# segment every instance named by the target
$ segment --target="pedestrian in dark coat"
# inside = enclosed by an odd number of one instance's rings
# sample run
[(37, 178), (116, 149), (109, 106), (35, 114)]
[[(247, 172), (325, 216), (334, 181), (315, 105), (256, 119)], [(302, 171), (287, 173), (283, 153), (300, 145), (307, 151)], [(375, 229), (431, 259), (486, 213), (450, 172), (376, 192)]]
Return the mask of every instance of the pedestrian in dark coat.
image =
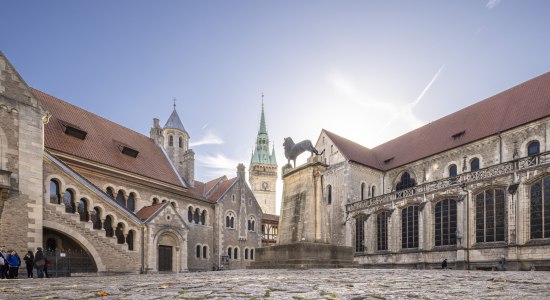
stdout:
[(7, 260), (9, 267), (8, 274), (8, 278), (13, 279), (17, 279), (18, 277), (18, 271), (21, 264), (21, 260), (19, 256), (15, 250), (11, 250), (9, 253)]
[(39, 247), (38, 246), (37, 251), (35, 254), (35, 259), (34, 264), (37, 271), (37, 277), (40, 278), (44, 278), (45, 254), (44, 256), (44, 254), (41, 247)]
[(447, 260), (448, 259), (444, 259), (441, 265), (442, 267), (442, 269), (448, 269)]
[(25, 256), (24, 259), (26, 266), (26, 267), (28, 278), (33, 278), (34, 259), (34, 255), (32, 251), (30, 249)]

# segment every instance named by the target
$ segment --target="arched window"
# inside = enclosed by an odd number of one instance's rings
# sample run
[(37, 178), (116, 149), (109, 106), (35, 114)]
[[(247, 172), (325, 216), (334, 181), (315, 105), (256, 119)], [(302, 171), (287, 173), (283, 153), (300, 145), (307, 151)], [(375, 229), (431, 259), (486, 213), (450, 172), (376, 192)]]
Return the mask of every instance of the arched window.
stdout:
[(87, 222), (89, 221), (89, 217), (88, 206), (87, 201), (83, 198), (81, 198), (79, 202), (78, 208), (78, 212), (80, 217), (80, 221), (83, 222)]
[(255, 231), (255, 219), (252, 215), (251, 217), (249, 217), (248, 221), (248, 225), (247, 229), (250, 231)]
[(361, 194), (361, 198), (359, 199), (363, 200), (366, 199), (367, 193), (366, 187), (366, 183), (362, 182), (364, 183), (361, 183), (361, 188), (360, 186)]
[(362, 214), (355, 219), (356, 222), (355, 225), (355, 251), (358, 252), (364, 252), (365, 250), (365, 226), (366, 216)]
[(155, 197), (154, 199), (153, 197), (152, 204), (155, 205), (159, 203), (159, 199)]
[(201, 214), (201, 218), (200, 219), (201, 225), (205, 225), (206, 223), (206, 210), (203, 210)]
[(208, 248), (207, 246), (203, 246), (203, 259), (207, 259), (208, 255)]
[(61, 199), (59, 183), (55, 180), (51, 179), (53, 180), (50, 180), (50, 203), (57, 204), (61, 204)]
[(245, 258), (243, 259), (248, 260), (249, 256), (249, 252), (248, 248), (245, 248), (245, 253), (244, 251), (245, 255)]
[(457, 201), (450, 199), (446, 199), (439, 202), (435, 205), (435, 220), (434, 224), (435, 228), (435, 246), (456, 245), (457, 216)]
[(170, 203), (172, 207), (172, 208), (177, 209), (177, 207), (176, 202), (172, 202)]
[(390, 217), (390, 213), (386, 211), (384, 211), (377, 214), (377, 249), (380, 250), (388, 250), (388, 222)]
[(131, 192), (127, 200), (127, 207), (129, 211), (134, 212), (135, 210), (135, 194)]
[(126, 242), (128, 246), (128, 250), (131, 251), (135, 250), (134, 249), (134, 231), (130, 229), (126, 237)]
[(104, 223), (104, 228), (106, 236), (107, 237), (113, 237), (114, 235), (113, 224), (112, 217), (109, 215), (107, 215), (105, 220)]
[(66, 190), (63, 197), (64, 200), (65, 210), (68, 213), (76, 213), (76, 205), (75, 201), (74, 192), (70, 190)]
[(550, 238), (550, 175), (532, 185), (530, 191), (530, 223), (531, 239)]
[(399, 181), (396, 186), (396, 191), (398, 191), (410, 188), (416, 186), (416, 181), (412, 178), (408, 172), (404, 172), (401, 176)]
[(201, 256), (201, 247), (202, 246), (198, 245), (196, 247), (196, 258), (200, 258)]
[(195, 224), (199, 224), (200, 218), (200, 212), (199, 208), (196, 208), (194, 214), (194, 222)]
[(371, 188), (372, 192), (371, 193), (371, 197), (375, 197), (375, 187), (374, 184)]
[(227, 253), (230, 260), (232, 257), (232, 248), (230, 247), (228, 247)]
[(124, 192), (121, 190), (119, 190), (116, 197), (116, 202), (121, 205), (121, 206), (126, 207), (126, 198), (125, 200)]
[(93, 229), (97, 230), (101, 230), (102, 229), (101, 214), (100, 210), (98, 207), (94, 207), (93, 212), (92, 219), (93, 225)]
[(253, 260), (254, 258), (254, 249), (250, 249), (250, 259)]
[(182, 137), (179, 137), (179, 148), (183, 148), (183, 141)]
[(527, 152), (528, 156), (532, 156), (540, 153), (540, 145), (539, 141), (535, 140), (530, 142), (527, 147)]
[(117, 243), (119, 244), (123, 244), (125, 243), (124, 230), (124, 226), (122, 223), (118, 223), (116, 228), (115, 233), (117, 239)]
[(501, 241), (505, 241), (505, 192), (501, 189), (492, 189), (479, 193), (475, 198), (476, 211), (475, 215), (476, 221), (476, 243)]
[(332, 202), (332, 189), (331, 185), (328, 185), (327, 188), (327, 203), (329, 206)]
[(452, 184), (456, 184), (457, 182), (457, 177), (456, 179), (457, 173), (457, 166), (456, 164), (452, 164), (451, 166), (450, 164), (448, 171), (449, 171), (450, 183)]
[(479, 170), (480, 166), (480, 163), (478, 158), (475, 158), (470, 161), (470, 171), (474, 171)]
[(188, 219), (189, 223), (192, 223), (193, 221), (193, 210), (191, 206), (188, 209)]
[(237, 260), (238, 258), (238, 248), (236, 248), (238, 247), (234, 248), (234, 254), (233, 252), (234, 256), (234, 259)]
[(402, 249), (414, 248), (418, 248), (418, 206), (410, 206), (402, 209), (402, 224), (401, 228), (402, 234)]
[(169, 135), (169, 146), (173, 146), (173, 136), (171, 135)]
[(114, 196), (114, 192), (113, 188), (109, 187), (107, 187), (106, 192), (106, 194), (110, 197), (114, 199), (115, 198)]
[(226, 216), (226, 227), (229, 228), (234, 228), (234, 216), (232, 212), (228, 212)]

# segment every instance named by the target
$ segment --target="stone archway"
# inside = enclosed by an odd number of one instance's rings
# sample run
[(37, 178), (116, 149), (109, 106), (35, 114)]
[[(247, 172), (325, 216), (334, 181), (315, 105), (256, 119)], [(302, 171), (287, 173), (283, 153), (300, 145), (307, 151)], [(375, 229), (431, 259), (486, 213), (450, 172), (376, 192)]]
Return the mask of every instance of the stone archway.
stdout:
[(154, 253), (152, 257), (155, 261), (150, 261), (151, 264), (157, 272), (180, 272), (187, 269), (186, 240), (181, 234), (173, 230), (164, 230), (157, 233), (153, 241)]

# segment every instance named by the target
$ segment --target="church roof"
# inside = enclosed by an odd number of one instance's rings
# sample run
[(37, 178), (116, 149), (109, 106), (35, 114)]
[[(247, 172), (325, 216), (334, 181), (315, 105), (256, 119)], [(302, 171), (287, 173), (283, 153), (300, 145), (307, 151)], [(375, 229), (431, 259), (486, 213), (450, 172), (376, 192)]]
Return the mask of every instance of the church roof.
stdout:
[(176, 110), (175, 106), (174, 105), (174, 109), (163, 128), (166, 128), (177, 129), (181, 131), (186, 132), (186, 131), (182, 123)]
[[(179, 178), (167, 157), (159, 146), (155, 144), (153, 140), (148, 137), (59, 99), (35, 89), (32, 89), (33, 94), (40, 101), (44, 108), (51, 113), (51, 117), (44, 130), (45, 134), (44, 141), (46, 148), (69, 154), (84, 159), (150, 178), (182, 187), (186, 187)], [(68, 127), (75, 128), (86, 133), (84, 139), (80, 139), (65, 133)], [(136, 157), (130, 156), (123, 153), (123, 149), (131, 149), (137, 151)]]
[(149, 220), (148, 219), (155, 214), (165, 205), (167, 205), (167, 203), (159, 203), (148, 206), (145, 206), (139, 210), (135, 215), (143, 221)]
[(424, 158), (445, 151), (497, 134), (536, 120), (550, 116), (550, 71), (539, 76), (479, 102), (430, 123), (371, 149), (366, 148), (346, 139), (336, 136), (334, 142), (347, 159), (352, 160), (377, 169), (389, 170)]
[(266, 126), (263, 99), (263, 94), (262, 97), (262, 104), (260, 124), (256, 140), (256, 145), (252, 152), (251, 159), (251, 165), (256, 164), (262, 164), (277, 165), (276, 158), (274, 146), (270, 154), (269, 147), (269, 138)]

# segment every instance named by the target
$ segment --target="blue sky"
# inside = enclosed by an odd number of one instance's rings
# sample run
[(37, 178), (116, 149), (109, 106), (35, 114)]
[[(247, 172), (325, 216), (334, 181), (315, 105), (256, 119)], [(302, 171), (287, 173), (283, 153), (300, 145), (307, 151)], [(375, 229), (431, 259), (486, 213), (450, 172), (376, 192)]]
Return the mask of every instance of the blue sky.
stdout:
[(481, 100), (550, 70), (550, 1), (472, 0), (460, 1), (51, 1), (1, 0), (0, 48), (30, 85), (148, 136), (154, 116), (164, 123), (172, 111), (172, 98), (176, 96), (178, 112), (191, 137), (196, 156), (196, 175), (199, 180), (208, 180), (221, 174), (234, 176), (238, 161), (248, 165), (259, 124), (262, 91), (265, 95), (267, 127), (281, 167), (285, 161), (282, 147), (283, 137), (292, 136), (294, 140), (311, 139), (314, 143), (323, 128), (371, 147)]

